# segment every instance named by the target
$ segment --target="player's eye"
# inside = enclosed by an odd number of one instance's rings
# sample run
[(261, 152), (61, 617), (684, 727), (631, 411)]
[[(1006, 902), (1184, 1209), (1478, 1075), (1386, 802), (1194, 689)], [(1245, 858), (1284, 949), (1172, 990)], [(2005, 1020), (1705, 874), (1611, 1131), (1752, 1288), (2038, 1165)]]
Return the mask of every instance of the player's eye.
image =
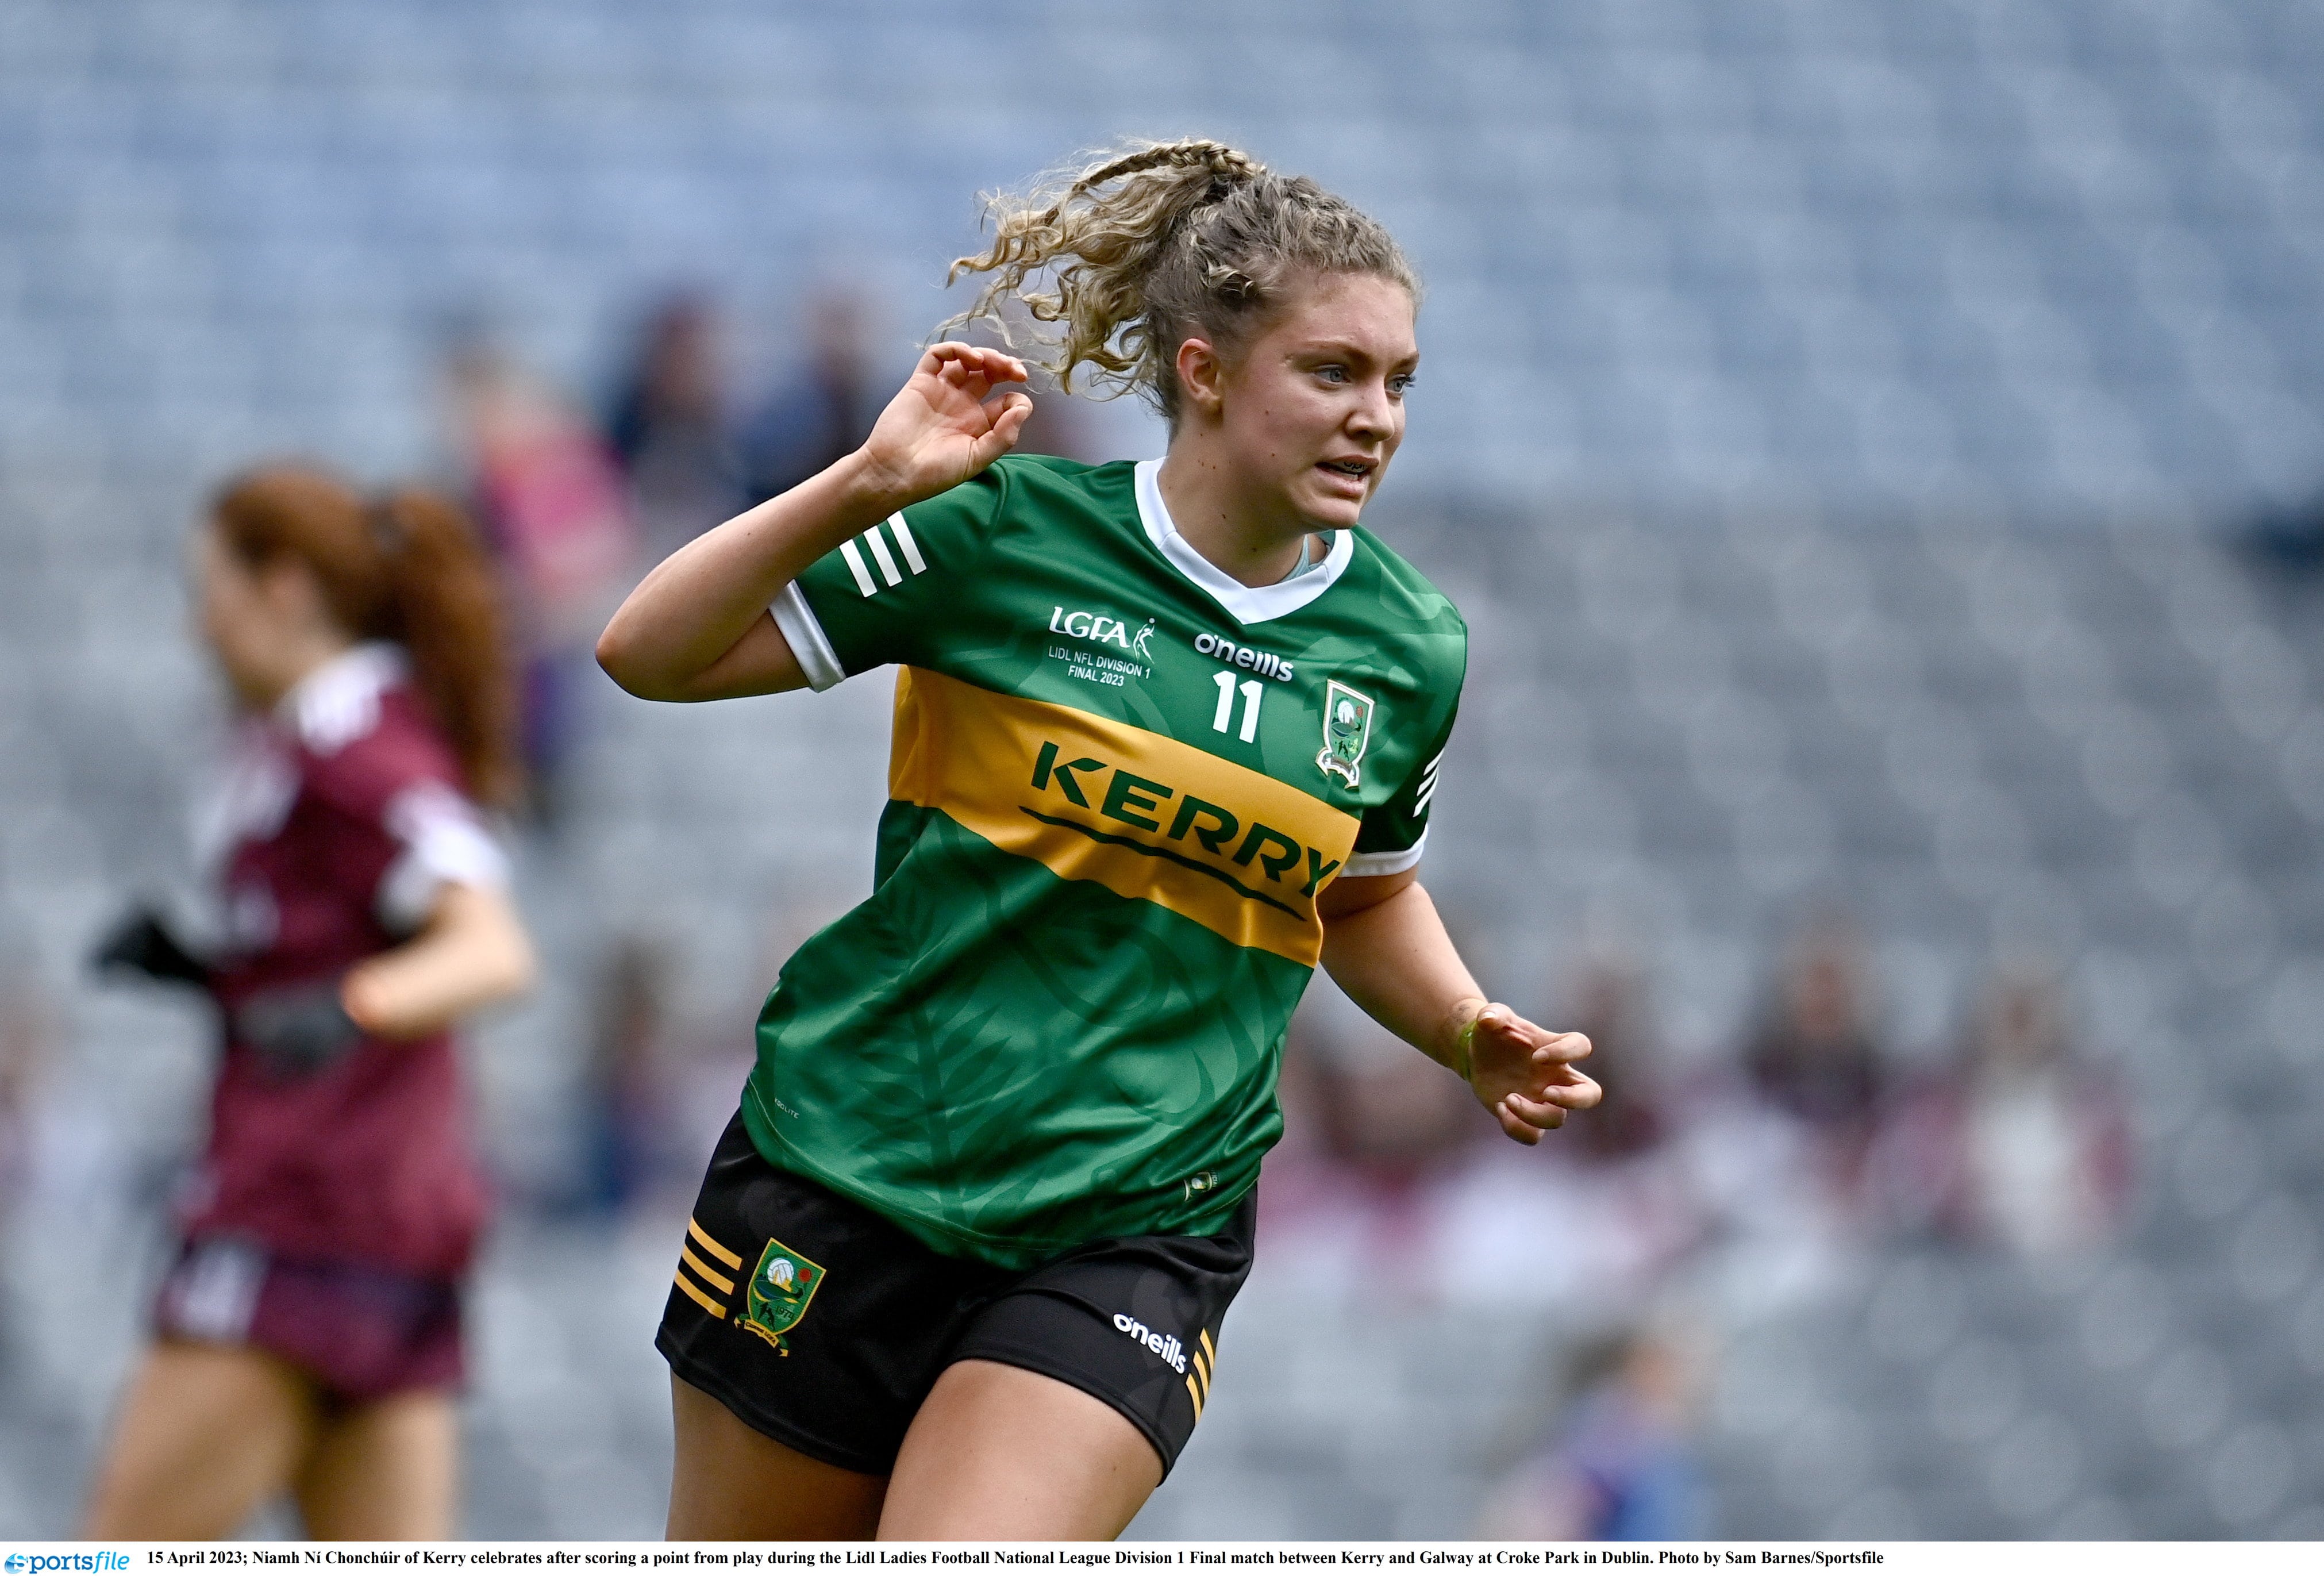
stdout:
[(1324, 382), (1334, 384), (1343, 384), (1349, 381), (1348, 370), (1339, 364), (1325, 364), (1316, 369), (1317, 375)]
[(1393, 374), (1388, 381), (1388, 391), (1394, 395), (1401, 399), (1416, 383), (1416, 373)]

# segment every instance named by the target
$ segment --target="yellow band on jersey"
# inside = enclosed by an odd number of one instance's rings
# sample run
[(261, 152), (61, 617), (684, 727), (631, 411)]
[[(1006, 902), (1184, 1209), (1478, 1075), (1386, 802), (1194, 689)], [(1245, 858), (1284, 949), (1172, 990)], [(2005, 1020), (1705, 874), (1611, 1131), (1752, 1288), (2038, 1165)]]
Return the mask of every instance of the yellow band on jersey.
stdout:
[(890, 781), (890, 797), (942, 812), (1006, 852), (1038, 861), (1063, 880), (1093, 881), (1123, 897), (1155, 902), (1242, 946), (1261, 948), (1313, 967), (1319, 960), (1323, 932), (1314, 902), (1351, 852), (1360, 825), (1355, 816), (1272, 778), (1156, 733), (1064, 706), (991, 691), (923, 668), (907, 667), (899, 675)]

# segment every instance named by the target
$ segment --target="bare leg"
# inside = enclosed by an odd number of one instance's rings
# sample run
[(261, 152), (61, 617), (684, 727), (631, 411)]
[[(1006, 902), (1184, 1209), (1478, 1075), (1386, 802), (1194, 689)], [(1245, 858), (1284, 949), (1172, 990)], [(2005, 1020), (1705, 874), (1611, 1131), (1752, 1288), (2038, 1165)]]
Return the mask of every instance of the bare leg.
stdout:
[(334, 1541), (438, 1541), (453, 1537), (458, 1461), (457, 1417), (452, 1397), (442, 1391), (416, 1390), (386, 1397), (326, 1420), (294, 1487), (306, 1532), (312, 1538)]
[(1126, 1526), (1161, 1480), (1161, 1461), (1146, 1436), (1113, 1408), (1078, 1388), (1029, 1371), (979, 1359), (947, 1367), (914, 1419), (897, 1462), (878, 1533), (883, 1540), (1111, 1540)]
[(667, 1537), (683, 1541), (866, 1540), (877, 1528), (888, 1479), (842, 1470), (806, 1455), (751, 1429), (709, 1395), (672, 1376), (676, 1445)]
[(127, 1393), (93, 1489), (81, 1536), (103, 1541), (217, 1539), (235, 1534), (264, 1499), (288, 1487), (314, 1438), (317, 1408), (308, 1383), (293, 1369), (256, 1350), (163, 1340), (151, 1349)]

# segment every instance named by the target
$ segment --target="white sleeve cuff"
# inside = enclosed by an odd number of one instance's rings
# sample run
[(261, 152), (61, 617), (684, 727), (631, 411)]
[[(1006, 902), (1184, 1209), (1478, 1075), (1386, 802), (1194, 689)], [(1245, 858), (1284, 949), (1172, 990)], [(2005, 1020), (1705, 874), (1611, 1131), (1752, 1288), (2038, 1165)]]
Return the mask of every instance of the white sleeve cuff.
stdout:
[(1402, 851), (1351, 854), (1340, 873), (1343, 876), (1381, 876), (1397, 874), (1414, 868), (1421, 862), (1428, 833), (1424, 829), (1420, 838), (1409, 848)]
[(838, 685), (846, 676), (833, 648), (795, 581), (785, 585), (770, 604), (770, 612), (777, 626), (785, 638), (814, 691), (821, 692)]
[(384, 818), (387, 828), (404, 850), (384, 875), (375, 896), (375, 910), (383, 924), (397, 933), (416, 929), (429, 918), (442, 886), (452, 883), (503, 891), (510, 883), (510, 861), (475, 808), (454, 791), (439, 784), (427, 783), (405, 790), (390, 803)]

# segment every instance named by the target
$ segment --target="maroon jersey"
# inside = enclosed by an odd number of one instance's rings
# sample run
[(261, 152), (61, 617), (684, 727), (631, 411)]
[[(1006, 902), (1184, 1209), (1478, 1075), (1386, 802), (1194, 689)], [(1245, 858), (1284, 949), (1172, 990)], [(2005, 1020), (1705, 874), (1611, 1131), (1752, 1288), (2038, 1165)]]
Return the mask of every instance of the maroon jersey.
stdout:
[[(505, 884), (506, 862), (462, 790), (458, 764), (408, 682), (399, 650), (366, 644), (305, 678), (269, 716), (245, 722), (198, 834), (221, 902), (215, 989), (228, 1018), (257, 992), (335, 981), (354, 965), (410, 937), (447, 881), (496, 887)], [(411, 1041), (367, 1040), (318, 1072), (287, 1076), (229, 1036), (214, 1094), (211, 1131), (200, 1169), (180, 1208), (188, 1238), (251, 1238), (281, 1258), (368, 1264), (447, 1279), (465, 1270), (485, 1212), (485, 1189), (467, 1137), (464, 1096), (449, 1034)]]

